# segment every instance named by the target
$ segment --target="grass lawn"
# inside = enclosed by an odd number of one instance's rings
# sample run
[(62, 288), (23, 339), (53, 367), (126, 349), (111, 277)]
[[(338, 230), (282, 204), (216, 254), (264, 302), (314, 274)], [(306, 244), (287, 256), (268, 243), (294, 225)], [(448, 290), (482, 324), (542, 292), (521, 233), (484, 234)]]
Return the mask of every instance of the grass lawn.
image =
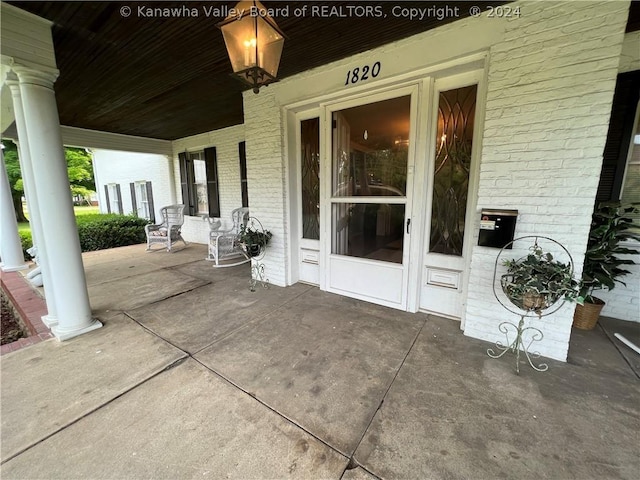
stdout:
[[(74, 206), (75, 217), (77, 216), (92, 214), (96, 214), (100, 213), (98, 206)], [(18, 224), (18, 232), (30, 231), (30, 226), (29, 222), (22, 222)], [(24, 209), (25, 214), (28, 218), (28, 211), (25, 204)]]

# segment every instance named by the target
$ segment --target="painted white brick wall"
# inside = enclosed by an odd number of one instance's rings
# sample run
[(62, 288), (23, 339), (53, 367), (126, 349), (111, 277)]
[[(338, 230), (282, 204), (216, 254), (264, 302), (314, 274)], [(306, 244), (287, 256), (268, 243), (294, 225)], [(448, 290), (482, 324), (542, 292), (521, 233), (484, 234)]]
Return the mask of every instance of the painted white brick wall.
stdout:
[[(562, 243), (572, 254), (576, 267), (576, 275), (580, 274), (599, 176), (627, 15), (628, 2), (518, 2), (522, 7), (522, 18), (508, 22), (503, 41), (491, 47), (478, 202), (478, 208), (515, 208), (520, 211), (515, 237), (534, 234), (548, 236)], [(497, 250), (477, 246), (473, 249), (466, 316), (465, 335), (490, 341), (505, 340), (497, 329), (502, 320), (518, 321), (515, 315), (497, 307), (492, 290), (492, 277)], [(544, 331), (544, 340), (535, 346), (543, 356), (566, 360), (574, 306), (567, 304), (552, 316), (532, 320), (531, 324)]]
[(245, 92), (244, 112), (247, 141), (247, 172), (251, 214), (260, 220), (264, 228), (270, 231), (273, 235), (263, 261), (266, 267), (266, 275), (270, 282), (276, 285), (285, 286), (288, 261), (286, 237), (289, 227), (287, 221), (287, 207), (289, 201), (285, 184), (287, 176), (287, 158), (284, 147), (284, 129), (281, 109), (276, 101), (273, 89), (263, 88), (257, 96), (251, 91)]
[[(231, 226), (231, 211), (242, 206), (238, 144), (245, 140), (245, 125), (238, 125), (173, 141), (173, 172), (178, 202), (182, 202), (178, 153), (186, 151), (200, 151), (210, 147), (216, 147), (219, 182), (219, 192), (221, 215), (221, 219), (225, 228)], [(189, 242), (207, 244), (209, 236), (209, 224), (200, 217), (191, 217), (187, 216), (182, 231), (183, 237)], [(252, 199), (251, 192), (249, 192), (249, 203), (252, 207)]]
[(120, 185), (124, 214), (133, 214), (130, 187), (130, 182), (147, 181), (152, 181), (154, 208), (158, 220), (160, 208), (175, 202), (174, 187), (171, 180), (169, 159), (163, 155), (138, 153), (112, 150), (92, 149), (93, 153), (96, 185), (101, 213), (107, 213), (107, 209), (104, 185), (115, 183)]

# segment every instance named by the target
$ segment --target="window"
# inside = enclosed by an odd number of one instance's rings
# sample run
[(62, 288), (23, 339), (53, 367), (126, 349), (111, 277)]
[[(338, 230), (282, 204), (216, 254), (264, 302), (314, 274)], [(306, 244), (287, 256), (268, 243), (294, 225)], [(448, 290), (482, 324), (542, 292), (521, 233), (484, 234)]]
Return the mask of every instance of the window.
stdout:
[(107, 209), (108, 213), (114, 213), (123, 214), (122, 201), (120, 185), (113, 183), (105, 185), (105, 193)]
[(130, 184), (132, 205), (133, 214), (139, 217), (147, 219), (153, 222), (155, 221), (155, 217), (153, 201), (152, 182), (148, 181), (138, 181)]
[(185, 205), (185, 215), (208, 215), (212, 217), (220, 217), (220, 210), (216, 151), (215, 146), (198, 152), (185, 152), (179, 154), (182, 193), (183, 201)]
[(246, 161), (246, 142), (239, 142), (239, 155), (240, 169), (241, 185), (242, 207), (249, 207), (248, 194), (247, 170)]

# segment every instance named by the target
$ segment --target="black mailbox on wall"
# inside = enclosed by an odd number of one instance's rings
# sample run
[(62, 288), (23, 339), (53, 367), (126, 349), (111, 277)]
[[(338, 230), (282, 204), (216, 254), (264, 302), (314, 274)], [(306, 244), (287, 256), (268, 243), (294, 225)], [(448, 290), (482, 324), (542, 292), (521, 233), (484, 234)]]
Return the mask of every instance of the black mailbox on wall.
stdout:
[[(502, 248), (509, 243), (513, 241), (518, 210), (494, 209), (483, 209), (481, 212), (481, 218), (478, 245), (497, 248)], [(511, 248), (510, 244), (507, 248)]]

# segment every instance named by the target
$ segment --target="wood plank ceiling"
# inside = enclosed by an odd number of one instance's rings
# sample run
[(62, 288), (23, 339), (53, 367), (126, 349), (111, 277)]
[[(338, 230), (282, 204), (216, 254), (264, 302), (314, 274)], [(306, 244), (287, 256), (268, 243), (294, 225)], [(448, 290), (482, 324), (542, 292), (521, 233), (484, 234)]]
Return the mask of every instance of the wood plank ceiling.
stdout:
[[(233, 7), (237, 2), (30, 2), (10, 1), (9, 3), (53, 22), (53, 37), (60, 76), (55, 85), (61, 124), (116, 133), (170, 140), (243, 123), (242, 98), (243, 84), (230, 76), (231, 68), (221, 33), (215, 26), (223, 16), (205, 16), (204, 7)], [(283, 78), (454, 21), (455, 17), (418, 20), (393, 16), (392, 7), (457, 7), (461, 18), (469, 16), (469, 3), (461, 2), (300, 2), (271, 1), (264, 4), (270, 8), (289, 8), (289, 16), (276, 16), (275, 20), (287, 36), (278, 77)], [(197, 9), (198, 16), (186, 18), (149, 18), (138, 13), (139, 6), (149, 7)], [(296, 18), (292, 9), (304, 5), (334, 7), (329, 16)], [(348, 5), (381, 6), (386, 18), (359, 17), (346, 11)], [(507, 2), (472, 2), (483, 7)], [(131, 15), (123, 16), (121, 8), (130, 7)]]

